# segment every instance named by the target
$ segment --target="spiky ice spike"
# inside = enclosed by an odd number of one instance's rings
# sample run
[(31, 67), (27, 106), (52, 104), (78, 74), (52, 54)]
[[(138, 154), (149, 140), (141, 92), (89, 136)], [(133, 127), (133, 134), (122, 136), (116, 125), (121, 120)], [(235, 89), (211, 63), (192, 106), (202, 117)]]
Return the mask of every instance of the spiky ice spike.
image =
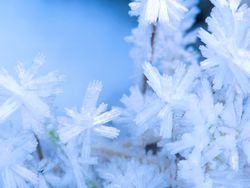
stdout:
[[(21, 115), (28, 114), (30, 119), (35, 120), (35, 122), (41, 122), (46, 119), (51, 117), (50, 106), (44, 101), (48, 97), (54, 95), (60, 92), (60, 89), (58, 89), (58, 83), (62, 80), (62, 76), (61, 76), (54, 72), (51, 72), (46, 75), (42, 76), (36, 76), (41, 66), (43, 65), (44, 61), (42, 57), (37, 57), (34, 61), (30, 68), (25, 69), (23, 63), (18, 63), (17, 68), (18, 80), (11, 76), (6, 69), (0, 69), (0, 84), (1, 90), (6, 91), (9, 95), (5, 102), (0, 105), (0, 122), (2, 123), (8, 119), (13, 113), (21, 108), (24, 113)], [(31, 129), (36, 132), (35, 126), (30, 126), (24, 125), (23, 124), (24, 128)], [(24, 116), (23, 120), (28, 117)]]
[(116, 138), (119, 134), (119, 130), (113, 127), (105, 125), (106, 123), (110, 122), (114, 119), (120, 115), (120, 110), (115, 108), (111, 110), (107, 111), (107, 105), (103, 104), (103, 103), (97, 107), (97, 101), (99, 97), (100, 93), (102, 89), (102, 83), (99, 81), (94, 81), (89, 84), (80, 110), (74, 109), (66, 109), (66, 113), (67, 117), (62, 117), (59, 121), (62, 126), (58, 131), (58, 134), (61, 141), (65, 146), (65, 153), (67, 154), (70, 163), (72, 167), (77, 186), (80, 187), (85, 188), (86, 186), (84, 182), (87, 174), (84, 174), (84, 169), (83, 165), (88, 165), (97, 163), (97, 158), (91, 156), (91, 148), (93, 133), (98, 134), (104, 137), (109, 138)]
[(104, 125), (105, 124), (111, 121), (120, 115), (120, 110), (114, 107), (111, 111), (106, 111), (107, 107), (105, 104), (101, 104), (98, 108), (96, 105), (100, 93), (102, 88), (102, 85), (100, 81), (95, 81), (90, 83), (87, 89), (84, 99), (83, 104), (80, 111), (78, 111), (71, 109), (66, 109), (66, 113), (68, 117), (67, 120), (63, 119), (60, 123), (64, 126), (58, 131), (61, 139), (64, 143), (68, 142), (72, 139), (79, 136), (87, 130), (90, 130), (108, 138), (113, 138), (117, 137), (119, 133), (118, 129)]
[(101, 82), (102, 81), (95, 81), (91, 82), (88, 86), (83, 102), (82, 107), (82, 111), (84, 111), (84, 109), (88, 109), (89, 112), (92, 112), (96, 107), (97, 101), (99, 97), (102, 90), (103, 86)]
[(165, 75), (161, 75), (158, 70), (149, 63), (146, 62), (144, 65), (144, 73), (148, 80), (149, 85), (158, 96), (165, 104), (161, 108), (158, 113), (158, 117), (161, 119), (160, 136), (164, 138), (171, 138), (172, 134), (173, 122), (173, 114), (176, 109), (180, 109), (185, 110), (189, 102), (189, 98), (192, 97), (191, 92), (192, 85), (197, 78), (200, 74), (199, 68), (195, 65), (193, 65), (188, 68), (187, 69), (185, 65), (181, 64), (178, 66), (173, 76)]
[(36, 185), (38, 182), (38, 176), (32, 171), (25, 166), (25, 163), (33, 152), (35, 151), (37, 143), (35, 138), (32, 133), (24, 132), (20, 132), (15, 135), (11, 135), (11, 137), (0, 138), (1, 149), (0, 166), (0, 185), (4, 188), (17, 188), (21, 186), (25, 187), (29, 187), (31, 185)]
[(199, 34), (201, 39), (205, 44), (204, 46), (201, 46), (201, 50), (202, 54), (206, 59), (201, 64), (202, 68), (208, 71), (213, 80), (214, 89), (218, 90), (224, 86), (226, 87), (231, 84), (235, 82), (236, 87), (241, 87), (242, 92), (246, 94), (250, 92), (250, 85), (249, 81), (250, 71), (250, 63), (249, 48), (250, 42), (249, 38), (250, 28), (250, 11), (246, 4), (241, 5), (241, 0), (223, 0), (217, 1), (213, 0), (211, 1), (215, 6), (212, 11), (211, 16), (207, 19), (208, 27), (208, 31), (201, 29)]

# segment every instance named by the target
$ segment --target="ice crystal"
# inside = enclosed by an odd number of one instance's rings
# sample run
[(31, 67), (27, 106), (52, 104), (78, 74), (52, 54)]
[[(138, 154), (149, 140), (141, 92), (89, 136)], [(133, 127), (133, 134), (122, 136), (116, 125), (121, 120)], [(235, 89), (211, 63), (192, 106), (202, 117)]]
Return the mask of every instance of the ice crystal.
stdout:
[(36, 141), (33, 135), (25, 132), (26, 133), (20, 133), (17, 135), (12, 135), (15, 137), (7, 138), (2, 138), (0, 139), (1, 147), (1, 155), (0, 172), (1, 176), (0, 181), (1, 187), (6, 188), (11, 188), (28, 187), (30, 183), (31, 184), (36, 185), (38, 181), (38, 178), (36, 174), (25, 166), (25, 162), (35, 150), (36, 146)]
[(80, 112), (72, 109), (66, 109), (66, 113), (69, 118), (62, 119), (61, 123), (63, 126), (59, 131), (59, 135), (61, 140), (66, 143), (72, 139), (80, 135), (85, 133), (89, 130), (108, 138), (116, 138), (119, 134), (119, 130), (113, 127), (107, 126), (104, 124), (111, 121), (115, 118), (120, 115), (120, 110), (115, 108), (106, 112), (107, 106), (103, 103), (96, 109), (96, 105), (102, 86), (101, 82), (97, 81), (89, 84)]
[(131, 160), (133, 161), (122, 159), (114, 159), (111, 164), (108, 163), (101, 166), (98, 170), (100, 177), (104, 179), (103, 186), (105, 188), (115, 188), (113, 187), (120, 188), (134, 187), (139, 188), (153, 188), (164, 187), (168, 185), (167, 178), (166, 176), (156, 165), (152, 164), (147, 164), (141, 163), (137, 161)]
[(157, 21), (165, 23), (169, 23), (175, 20), (179, 21), (183, 18), (183, 14), (188, 10), (178, 1), (180, 0), (134, 0), (136, 1), (130, 3), (131, 10), (130, 14), (133, 15), (140, 16), (140, 18), (141, 22), (146, 23), (156, 23)]
[[(135, 0), (130, 3), (130, 14), (139, 17), (139, 24), (128, 39), (136, 45), (132, 53), (142, 72), (138, 72), (144, 83), (133, 84), (128, 95), (123, 95), (121, 108), (108, 108), (105, 103), (97, 104), (102, 87), (101, 81), (94, 81), (89, 84), (80, 109), (68, 108), (59, 115), (53, 111), (47, 98), (59, 92), (57, 85), (61, 78), (57, 73), (50, 73), (44, 76), (35, 76), (43, 63), (43, 58), (37, 58), (28, 70), (21, 63), (17, 67), (18, 79), (11, 76), (7, 70), (0, 69), (1, 102), (0, 111), (1, 130), (0, 135), (1, 152), (0, 169), (0, 187), (11, 188), (42, 187), (40, 188), (63, 187), (94, 188), (98, 187), (111, 188), (162, 188), (166, 187), (199, 188), (240, 188), (249, 187), (250, 141), (250, 112), (249, 82), (250, 68), (249, 47), (250, 9), (239, 0), (210, 0), (214, 5), (211, 15), (207, 20), (209, 30), (201, 29), (199, 35), (202, 41), (201, 52), (204, 58), (201, 58), (194, 44), (197, 36), (196, 31), (193, 26), (198, 10), (198, 0)], [(144, 84), (141, 91), (139, 84)], [(43, 129), (43, 134), (38, 134)]]
[(154, 91), (165, 103), (165, 105), (158, 113), (159, 118), (162, 120), (160, 131), (160, 135), (164, 138), (171, 138), (172, 133), (173, 121), (173, 116), (174, 110), (179, 109), (185, 110), (185, 103), (187, 104), (190, 97), (192, 97), (190, 93), (190, 89), (192, 88), (192, 84), (199, 75), (199, 69), (195, 65), (186, 70), (185, 66), (181, 65), (177, 68), (176, 73), (174, 76), (163, 75), (163, 76), (159, 73), (157, 69), (153, 67), (147, 62), (144, 66), (145, 74), (148, 80), (148, 84), (151, 86)]
[[(0, 109), (0, 122), (3, 122), (11, 116), (16, 110), (21, 109), (22, 114), (24, 123), (23, 124), (27, 129), (31, 128), (35, 131), (40, 128), (33, 126), (31, 121), (36, 121), (40, 122), (46, 119), (51, 117), (51, 113), (49, 105), (46, 103), (45, 99), (48, 97), (58, 93), (60, 91), (57, 86), (58, 82), (63, 78), (55, 72), (51, 72), (44, 76), (35, 77), (41, 67), (44, 63), (44, 59), (43, 56), (38, 56), (34, 61), (34, 62), (29, 69), (25, 69), (23, 63), (18, 63), (17, 68), (18, 80), (13, 77), (4, 69), (0, 69), (0, 84), (1, 88), (7, 92), (8, 97), (6, 101), (1, 104)], [(26, 122), (27, 118), (30, 118), (30, 122)]]
[(250, 73), (249, 43), (250, 45), (249, 37), (250, 29), (249, 31), (250, 24), (249, 19), (250, 12), (246, 5), (241, 5), (239, 0), (236, 1), (231, 0), (227, 1), (212, 1), (216, 7), (212, 11), (211, 16), (207, 20), (209, 32), (202, 29), (200, 32), (200, 38), (206, 45), (201, 47), (202, 55), (207, 59), (201, 63), (203, 69), (210, 70), (211, 74), (214, 78), (214, 88), (219, 89), (225, 85), (230, 85), (231, 82), (236, 82), (236, 85), (240, 87), (244, 93), (249, 93), (249, 82), (248, 78)]
[(68, 117), (59, 119), (62, 126), (58, 131), (59, 137), (62, 142), (66, 143), (65, 152), (68, 158), (74, 174), (76, 181), (77, 187), (82, 188), (87, 187), (85, 181), (87, 166), (85, 165), (93, 164), (97, 164), (97, 159), (91, 155), (91, 139), (93, 132), (107, 138), (116, 138), (119, 134), (119, 130), (115, 128), (110, 126), (106, 126), (105, 124), (111, 121), (120, 115), (120, 110), (115, 108), (111, 109), (113, 110), (106, 111), (107, 107), (103, 102), (98, 108), (96, 105), (100, 93), (102, 89), (102, 85), (100, 81), (95, 81), (90, 83), (87, 89), (83, 102), (82, 106), (79, 112), (75, 110), (71, 109), (66, 109), (66, 113)]

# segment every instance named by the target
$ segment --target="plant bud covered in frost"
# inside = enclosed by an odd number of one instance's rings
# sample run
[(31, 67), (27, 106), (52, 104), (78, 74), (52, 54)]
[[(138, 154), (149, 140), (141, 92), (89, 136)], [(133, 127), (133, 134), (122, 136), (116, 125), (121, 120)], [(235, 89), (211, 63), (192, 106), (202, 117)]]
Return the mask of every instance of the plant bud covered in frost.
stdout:
[[(164, 71), (173, 71), (179, 63), (196, 63), (197, 61), (198, 54), (191, 44), (195, 43), (197, 38), (197, 29), (193, 29), (192, 27), (195, 21), (195, 18), (199, 10), (197, 7), (198, 0), (188, 0), (182, 2), (182, 6), (188, 11), (183, 12), (183, 18), (175, 21), (175, 23), (171, 25), (167, 22), (154, 23), (152, 28), (152, 24), (143, 24), (139, 21), (138, 27), (132, 30), (132, 35), (126, 38), (130, 42), (135, 44), (135, 46), (131, 51), (131, 55), (133, 59), (137, 66), (137, 74), (141, 76), (143, 72), (141, 68), (143, 63), (146, 61), (153, 63), (160, 63), (160, 66), (162, 66)], [(142, 4), (142, 2), (135, 1), (130, 4)], [(142, 12), (141, 14), (131, 14), (143, 17), (142, 16)], [(168, 1), (171, 3), (172, 1)]]

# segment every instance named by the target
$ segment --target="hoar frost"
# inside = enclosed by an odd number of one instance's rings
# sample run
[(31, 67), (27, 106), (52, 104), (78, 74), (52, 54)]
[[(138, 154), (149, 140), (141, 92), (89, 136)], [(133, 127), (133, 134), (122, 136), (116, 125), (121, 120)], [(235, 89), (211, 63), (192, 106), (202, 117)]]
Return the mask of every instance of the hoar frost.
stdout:
[[(109, 108), (103, 103), (97, 105), (102, 86), (101, 81), (93, 81), (89, 85), (80, 108), (67, 108), (62, 112), (57, 112), (49, 99), (60, 92), (58, 85), (63, 79), (56, 71), (40, 77), (38, 71), (44, 63), (44, 58), (40, 56), (36, 58), (30, 68), (26, 69), (22, 63), (17, 65), (17, 78), (13, 76), (4, 68), (0, 68), (0, 142), (1, 146), (0, 175), (0, 188), (17, 188), (36, 187), (43, 188), (60, 187), (95, 188), (99, 187), (113, 188), (247, 188), (250, 184), (250, 115), (249, 84), (250, 8), (239, 0), (211, 0), (214, 6), (211, 16), (207, 18), (208, 30), (198, 28), (193, 25), (199, 10), (197, 6), (199, 0), (135, 0), (129, 3), (131, 10), (129, 15), (138, 16), (138, 26), (127, 39), (135, 45), (130, 54), (139, 67), (137, 74), (144, 80), (131, 87), (130, 92), (121, 98), (122, 107)], [(201, 55), (195, 46), (197, 36), (202, 40)]]

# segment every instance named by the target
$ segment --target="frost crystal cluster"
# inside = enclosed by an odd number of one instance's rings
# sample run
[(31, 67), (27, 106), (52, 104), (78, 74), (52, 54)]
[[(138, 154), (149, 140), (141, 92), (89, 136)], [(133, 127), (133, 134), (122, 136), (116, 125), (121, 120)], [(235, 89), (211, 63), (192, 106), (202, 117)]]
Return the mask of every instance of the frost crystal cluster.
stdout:
[[(210, 0), (215, 5), (206, 21), (208, 26), (207, 30), (194, 25), (199, 10), (197, 6), (199, 0), (134, 0), (128, 4), (131, 8), (130, 15), (138, 17), (138, 26), (126, 40), (134, 44), (131, 55), (138, 68), (137, 75), (138, 81), (130, 89), (130, 93), (121, 97), (121, 107), (109, 107), (103, 103), (99, 104), (98, 99), (102, 89), (102, 82), (92, 81), (87, 88), (82, 104), (76, 107), (59, 110), (53, 104), (54, 98), (61, 92), (60, 87), (63, 77), (56, 72), (41, 75), (39, 71), (44, 63), (44, 57), (39, 55), (28, 69), (20, 62), (16, 67), (17, 76), (4, 69), (0, 68), (0, 172), (0, 187), (5, 188), (72, 188), (220, 188), (250, 188), (250, 23), (250, 8), (239, 0)], [(203, 42), (197, 50), (197, 37)]]

